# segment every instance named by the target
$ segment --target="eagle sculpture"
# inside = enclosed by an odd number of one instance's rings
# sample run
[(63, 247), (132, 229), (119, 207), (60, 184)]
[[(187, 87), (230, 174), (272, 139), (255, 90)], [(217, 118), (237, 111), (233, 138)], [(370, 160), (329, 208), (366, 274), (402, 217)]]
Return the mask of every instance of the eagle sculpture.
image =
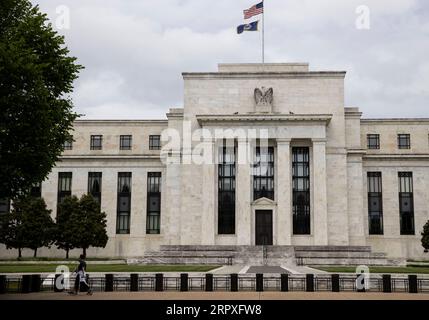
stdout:
[(255, 102), (257, 106), (260, 105), (266, 106), (267, 105), (272, 105), (273, 99), (273, 88), (265, 89), (265, 87), (260, 88), (262, 89), (256, 88), (255, 88), (254, 92), (254, 96)]

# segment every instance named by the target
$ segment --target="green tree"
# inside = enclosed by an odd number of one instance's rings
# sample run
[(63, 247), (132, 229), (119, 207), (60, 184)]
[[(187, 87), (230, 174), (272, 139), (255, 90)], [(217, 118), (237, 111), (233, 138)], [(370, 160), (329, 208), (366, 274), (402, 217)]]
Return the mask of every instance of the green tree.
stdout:
[(3, 225), (2, 240), (8, 248), (13, 248), (18, 249), (20, 259), (22, 256), (22, 248), (31, 248), (34, 252), (34, 257), (37, 257), (37, 249), (41, 247), (49, 247), (53, 240), (54, 223), (51, 217), (51, 210), (47, 209), (45, 201), (41, 198), (37, 198), (29, 196), (22, 196), (14, 201), (12, 212), (7, 214)]
[(62, 152), (64, 142), (71, 138), (70, 133), (73, 122), (78, 115), (73, 112), (70, 94), (73, 88), (73, 82), (83, 67), (75, 63), (77, 58), (67, 56), (69, 52), (64, 42), (64, 38), (54, 31), (45, 14), (40, 13), (38, 6), (34, 6), (27, 0), (1, 0), (0, 5), (0, 198), (15, 198), (36, 183), (44, 180)]
[(42, 198), (26, 197), (21, 201), (23, 202), (24, 218), (23, 222), (26, 242), (25, 247), (34, 250), (34, 257), (36, 257), (38, 248), (45, 247), (50, 247), (53, 241), (54, 235), (54, 229), (55, 225), (51, 216), (51, 210), (47, 209), (46, 203)]
[(423, 230), (422, 234), (421, 232), (422, 237), (421, 242), (423, 247), (424, 247), (426, 253), (429, 249), (429, 221), (424, 225)]
[(7, 249), (18, 249), (18, 259), (22, 258), (22, 250), (25, 246), (25, 242), (23, 225), (23, 216), (22, 211), (13, 210), (2, 217), (1, 221), (0, 238), (0, 242), (4, 244)]
[(28, 202), (26, 211), (24, 215), (25, 219), (24, 223), (27, 242), (25, 247), (34, 250), (34, 257), (37, 257), (37, 248), (48, 247), (53, 243), (54, 237), (55, 224), (51, 216), (52, 210), (47, 209), (45, 201), (41, 198), (28, 197), (25, 201)]
[(68, 259), (70, 250), (74, 249), (73, 238), (73, 232), (74, 228), (72, 228), (74, 221), (71, 219), (77, 216), (75, 213), (79, 210), (79, 199), (75, 196), (67, 197), (60, 203), (58, 207), (56, 220), (55, 239), (55, 244), (58, 248), (66, 251), (66, 258)]
[(72, 229), (73, 233), (73, 243), (76, 248), (80, 248), (83, 250), (83, 254), (86, 255), (86, 250), (90, 247), (105, 247), (107, 243), (108, 239), (106, 228), (107, 224), (106, 214), (100, 210), (100, 206), (90, 193), (82, 196), (79, 202), (79, 210), (75, 211), (71, 219), (73, 223)]

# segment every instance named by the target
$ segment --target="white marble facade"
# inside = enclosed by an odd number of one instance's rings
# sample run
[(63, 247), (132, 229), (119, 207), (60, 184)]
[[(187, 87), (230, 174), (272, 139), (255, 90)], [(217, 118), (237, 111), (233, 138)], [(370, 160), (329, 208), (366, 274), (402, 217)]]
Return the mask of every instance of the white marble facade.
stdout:
[[(107, 213), (109, 242), (105, 249), (89, 249), (89, 254), (104, 257), (142, 257), (147, 250), (157, 250), (161, 244), (176, 245), (255, 245), (255, 211), (260, 210), (272, 210), (272, 245), (369, 245), (377, 252), (383, 252), (393, 258), (420, 258), (425, 256), (420, 243), (420, 233), (425, 222), (429, 220), (429, 119), (362, 119), (359, 108), (344, 107), (344, 80), (347, 73), (340, 71), (309, 71), (308, 64), (220, 64), (218, 72), (198, 73), (183, 73), (184, 85), (184, 108), (171, 108), (165, 120), (141, 120), (119, 121), (79, 120), (75, 123), (73, 149), (64, 152), (61, 160), (42, 184), (42, 195), (55, 216), (59, 172), (72, 172), (72, 194), (80, 195), (88, 191), (88, 172), (102, 172), (101, 208)], [(274, 200), (263, 198), (253, 200), (252, 167), (245, 161), (237, 161), (235, 181), (235, 234), (218, 234), (218, 165), (212, 162), (199, 164), (189, 160), (197, 145), (214, 151), (208, 156), (215, 160), (222, 140), (216, 138), (215, 132), (227, 128), (232, 132), (253, 130), (266, 132), (268, 144), (274, 148)], [(295, 236), (292, 225), (292, 147), (309, 147), (310, 156), (310, 234)], [(413, 172), (415, 235), (400, 235), (398, 172)], [(369, 235), (367, 171), (382, 173), (383, 235)], [(130, 234), (116, 234), (118, 172), (132, 172)], [(160, 172), (162, 177), (160, 234), (147, 234), (147, 172)], [(182, 142), (169, 150), (149, 150), (149, 135), (162, 135), (168, 129), (176, 133)], [(273, 88), (273, 102), (269, 107), (259, 108), (255, 105), (254, 90), (262, 87)], [(234, 137), (237, 155), (254, 152), (255, 139), (246, 136)], [(367, 149), (367, 134), (380, 134), (380, 149)], [(398, 149), (397, 134), (410, 134), (411, 149)], [(90, 150), (90, 135), (103, 135), (103, 150)], [(132, 149), (127, 151), (119, 149), (119, 135), (132, 135)], [(40, 250), (40, 255), (60, 256), (64, 254), (53, 248)], [(206, 129), (207, 136), (190, 139), (197, 129)], [(15, 252), (1, 248), (0, 256), (13, 256)]]

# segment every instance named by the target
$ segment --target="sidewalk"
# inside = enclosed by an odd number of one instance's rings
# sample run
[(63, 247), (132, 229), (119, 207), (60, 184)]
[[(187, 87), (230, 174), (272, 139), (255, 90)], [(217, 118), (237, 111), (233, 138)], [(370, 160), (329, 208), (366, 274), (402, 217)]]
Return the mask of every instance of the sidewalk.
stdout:
[(95, 292), (91, 297), (83, 293), (77, 296), (72, 296), (66, 293), (57, 293), (47, 292), (45, 293), (15, 294), (0, 295), (0, 300), (425, 300), (429, 301), (429, 294), (390, 293), (368, 292), (364, 293), (350, 292), (342, 292), (338, 293), (330, 292)]

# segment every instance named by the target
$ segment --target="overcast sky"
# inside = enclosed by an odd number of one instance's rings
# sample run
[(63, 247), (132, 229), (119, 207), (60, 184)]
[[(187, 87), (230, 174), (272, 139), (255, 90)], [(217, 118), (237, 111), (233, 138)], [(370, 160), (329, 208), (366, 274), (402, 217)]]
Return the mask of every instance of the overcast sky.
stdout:
[[(84, 114), (86, 119), (129, 119), (164, 118), (169, 107), (183, 107), (183, 86), (181, 71), (216, 71), (217, 63), (261, 62), (260, 32), (246, 32), (237, 36), (236, 27), (243, 22), (243, 10), (258, 2), (249, 0), (33, 0), (50, 17), (55, 28), (64, 26), (62, 18), (62, 6), (66, 6), (70, 13), (70, 28), (57, 30), (64, 35), (70, 51), (85, 68), (76, 82), (73, 98), (77, 112)], [(429, 4), (426, 0), (265, 0), (265, 13), (266, 62), (310, 62), (310, 70), (347, 70), (345, 98), (347, 106), (358, 106), (366, 117), (429, 117)], [(356, 21), (360, 16), (355, 9), (364, 4), (370, 9), (370, 29), (356, 29)]]

